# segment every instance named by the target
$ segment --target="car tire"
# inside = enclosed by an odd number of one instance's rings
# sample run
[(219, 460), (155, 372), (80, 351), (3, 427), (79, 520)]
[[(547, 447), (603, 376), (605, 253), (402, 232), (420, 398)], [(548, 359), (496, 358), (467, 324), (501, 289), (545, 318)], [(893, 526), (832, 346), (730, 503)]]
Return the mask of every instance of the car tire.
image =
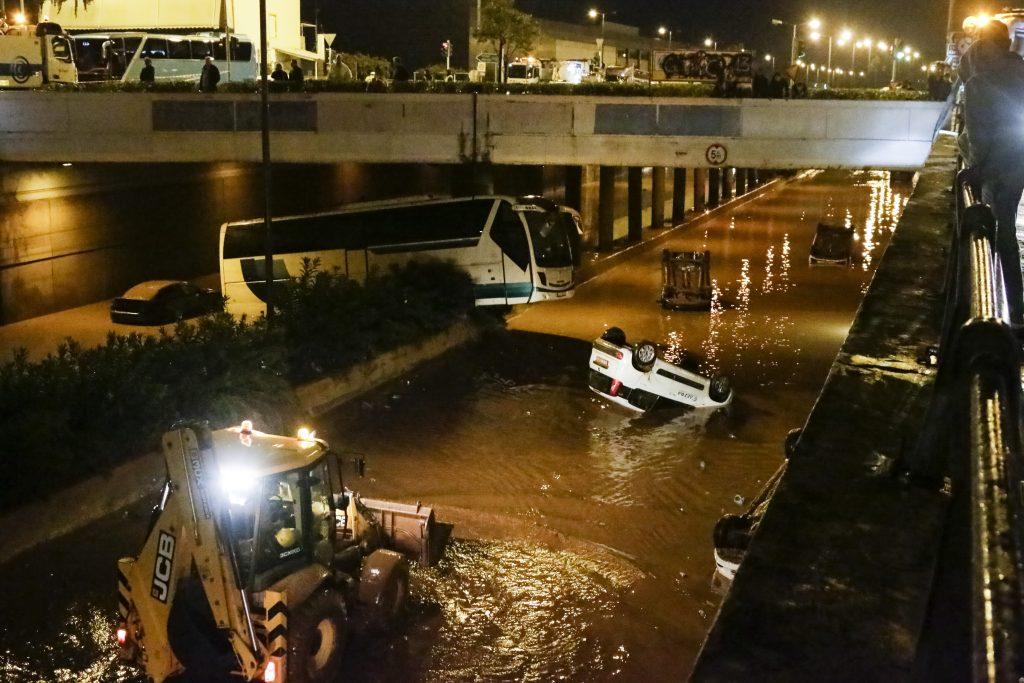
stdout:
[(634, 368), (641, 372), (649, 372), (653, 367), (657, 358), (657, 349), (653, 342), (647, 341), (643, 341), (636, 345), (632, 354), (632, 363)]
[(731, 392), (731, 387), (728, 378), (717, 376), (711, 379), (709, 387), (709, 397), (714, 401), (718, 403), (724, 403), (728, 398)]
[(626, 345), (626, 334), (621, 328), (615, 327), (610, 327), (602, 333), (601, 338), (602, 340), (618, 346), (622, 346)]
[(326, 588), (315, 594), (294, 612), (289, 624), (288, 653), (288, 679), (297, 683), (326, 683), (338, 680), (344, 653), (348, 628), (345, 598), (339, 591)]

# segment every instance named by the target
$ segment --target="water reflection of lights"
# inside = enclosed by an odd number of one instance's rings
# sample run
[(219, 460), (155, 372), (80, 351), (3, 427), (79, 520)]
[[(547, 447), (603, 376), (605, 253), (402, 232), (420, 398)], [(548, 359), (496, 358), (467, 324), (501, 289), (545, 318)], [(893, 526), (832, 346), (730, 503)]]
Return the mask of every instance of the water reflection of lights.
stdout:
[(773, 244), (766, 250), (765, 275), (762, 285), (762, 292), (767, 293), (771, 292), (773, 289), (773, 270), (775, 254), (775, 248)]
[(869, 199), (868, 212), (861, 235), (855, 235), (855, 239), (862, 243), (861, 256), (861, 270), (868, 273), (875, 258), (875, 251), (879, 244), (879, 231), (891, 232), (895, 227), (909, 198), (901, 193), (893, 190), (891, 183), (891, 173), (886, 171), (868, 173), (868, 178), (865, 184), (869, 189)]
[(787, 291), (790, 283), (790, 279), (791, 259), (790, 261), (791, 247), (790, 238), (787, 232), (783, 237), (783, 241), (781, 253), (780, 283), (782, 291)]

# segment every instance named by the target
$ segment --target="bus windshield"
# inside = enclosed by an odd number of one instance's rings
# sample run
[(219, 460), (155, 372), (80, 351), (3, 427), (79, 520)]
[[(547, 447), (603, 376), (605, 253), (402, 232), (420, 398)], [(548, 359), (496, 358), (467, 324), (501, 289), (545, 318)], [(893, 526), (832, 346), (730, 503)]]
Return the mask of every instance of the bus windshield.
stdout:
[(540, 267), (569, 267), (573, 265), (572, 253), (567, 228), (567, 221), (571, 223), (571, 216), (558, 211), (538, 212), (528, 210), (525, 214), (529, 228), (534, 250), (536, 265)]

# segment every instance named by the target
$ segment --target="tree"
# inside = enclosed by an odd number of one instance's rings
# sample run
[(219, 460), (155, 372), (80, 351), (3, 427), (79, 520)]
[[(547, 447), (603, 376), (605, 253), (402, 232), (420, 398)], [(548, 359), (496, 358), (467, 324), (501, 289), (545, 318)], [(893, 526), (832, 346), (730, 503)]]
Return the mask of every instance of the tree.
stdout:
[(487, 42), (495, 49), (499, 57), (498, 67), (501, 81), (505, 80), (505, 65), (509, 59), (533, 49), (533, 45), (540, 31), (539, 26), (532, 16), (515, 8), (514, 0), (484, 0), (481, 9), (481, 20), (479, 29), (474, 32), (474, 36), (478, 41)]

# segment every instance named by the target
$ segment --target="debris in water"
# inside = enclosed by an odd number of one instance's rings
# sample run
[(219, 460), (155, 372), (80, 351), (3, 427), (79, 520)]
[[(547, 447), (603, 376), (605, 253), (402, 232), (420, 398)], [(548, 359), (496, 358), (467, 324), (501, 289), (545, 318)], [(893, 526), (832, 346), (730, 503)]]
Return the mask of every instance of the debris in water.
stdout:
[(706, 463), (704, 460), (700, 460), (699, 463), (699, 469), (702, 471), (706, 470)]
[(743, 496), (739, 494), (736, 494), (733, 499), (734, 503), (738, 506), (742, 506), (744, 504), (745, 500)]

